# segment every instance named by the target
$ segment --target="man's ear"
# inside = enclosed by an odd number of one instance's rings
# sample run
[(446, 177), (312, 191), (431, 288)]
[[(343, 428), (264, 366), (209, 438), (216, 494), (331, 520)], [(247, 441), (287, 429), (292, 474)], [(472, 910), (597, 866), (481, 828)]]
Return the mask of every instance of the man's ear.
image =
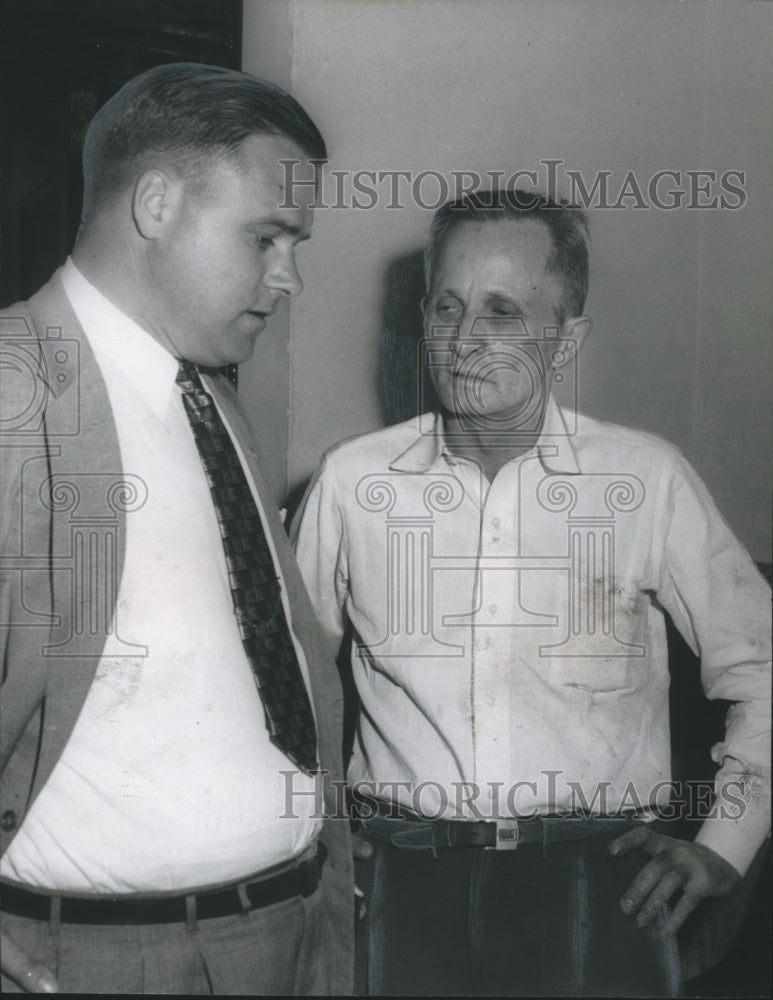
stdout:
[(179, 203), (181, 195), (180, 182), (161, 169), (149, 169), (138, 178), (134, 188), (132, 202), (132, 212), (135, 225), (142, 238), (152, 240), (158, 238)]
[(562, 325), (560, 337), (560, 346), (558, 350), (553, 352), (553, 358), (551, 362), (551, 368), (558, 369), (569, 361), (574, 360), (577, 356), (592, 328), (592, 320), (590, 316), (582, 315), (580, 316), (567, 318)]

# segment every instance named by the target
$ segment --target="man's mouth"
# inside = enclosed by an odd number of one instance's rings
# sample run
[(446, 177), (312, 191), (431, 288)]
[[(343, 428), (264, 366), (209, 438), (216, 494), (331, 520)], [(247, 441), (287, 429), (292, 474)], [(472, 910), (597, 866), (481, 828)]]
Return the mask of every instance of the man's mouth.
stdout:
[(260, 321), (261, 329), (265, 326), (269, 317), (273, 314), (273, 309), (264, 310), (256, 309), (254, 310), (248, 310), (247, 313), (256, 319)]
[(451, 373), (452, 377), (455, 381), (461, 382), (468, 384), (485, 381), (486, 379), (485, 375), (481, 373), (467, 369), (453, 369)]

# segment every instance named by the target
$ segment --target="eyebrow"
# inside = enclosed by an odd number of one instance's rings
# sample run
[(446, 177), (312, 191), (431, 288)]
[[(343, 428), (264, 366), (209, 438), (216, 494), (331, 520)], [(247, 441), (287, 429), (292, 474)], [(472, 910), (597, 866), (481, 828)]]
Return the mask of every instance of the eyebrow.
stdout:
[(276, 227), (290, 235), (298, 237), (299, 242), (310, 239), (310, 234), (301, 227), (293, 223), (288, 223), (285, 219), (273, 218), (261, 219), (252, 224), (258, 226)]
[[(485, 294), (487, 300), (496, 299), (505, 301), (518, 308), (523, 308), (522, 302), (510, 293), (502, 291), (488, 290)], [(451, 288), (446, 288), (434, 293), (434, 297), (448, 295), (458, 299), (461, 301), (462, 297), (460, 293)]]

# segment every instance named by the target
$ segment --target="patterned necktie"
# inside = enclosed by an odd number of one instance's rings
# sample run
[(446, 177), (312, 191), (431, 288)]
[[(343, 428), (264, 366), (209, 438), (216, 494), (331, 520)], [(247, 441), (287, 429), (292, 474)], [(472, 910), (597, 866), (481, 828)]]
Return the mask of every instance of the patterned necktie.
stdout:
[(213, 500), (225, 554), (235, 615), (243, 644), (255, 676), (271, 741), (304, 772), (312, 773), (317, 769), (316, 732), (310, 703), (281, 602), (279, 581), (260, 517), (237, 452), (211, 397), (202, 386), (197, 367), (183, 360), (176, 379), (199, 452)]

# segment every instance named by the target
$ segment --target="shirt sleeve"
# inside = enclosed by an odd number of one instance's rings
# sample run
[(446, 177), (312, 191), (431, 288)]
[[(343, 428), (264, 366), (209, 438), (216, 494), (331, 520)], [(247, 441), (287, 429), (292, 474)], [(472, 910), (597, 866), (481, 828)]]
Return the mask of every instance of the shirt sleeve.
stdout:
[(334, 476), (324, 458), (310, 485), (301, 506), (292, 522), (290, 537), (303, 578), (318, 618), (334, 655), (338, 652), (347, 624), (345, 605), (349, 590), (347, 566), (345, 524), (335, 487)]
[(719, 768), (715, 778), (715, 804), (695, 840), (716, 851), (743, 875), (770, 831), (771, 677), (770, 590), (747, 553), (726, 525), (701, 480), (680, 455), (664, 499), (663, 520), (668, 527), (664, 536), (658, 597), (701, 661), (701, 678), (706, 697), (733, 702), (727, 713), (725, 739), (713, 746), (711, 753)]

